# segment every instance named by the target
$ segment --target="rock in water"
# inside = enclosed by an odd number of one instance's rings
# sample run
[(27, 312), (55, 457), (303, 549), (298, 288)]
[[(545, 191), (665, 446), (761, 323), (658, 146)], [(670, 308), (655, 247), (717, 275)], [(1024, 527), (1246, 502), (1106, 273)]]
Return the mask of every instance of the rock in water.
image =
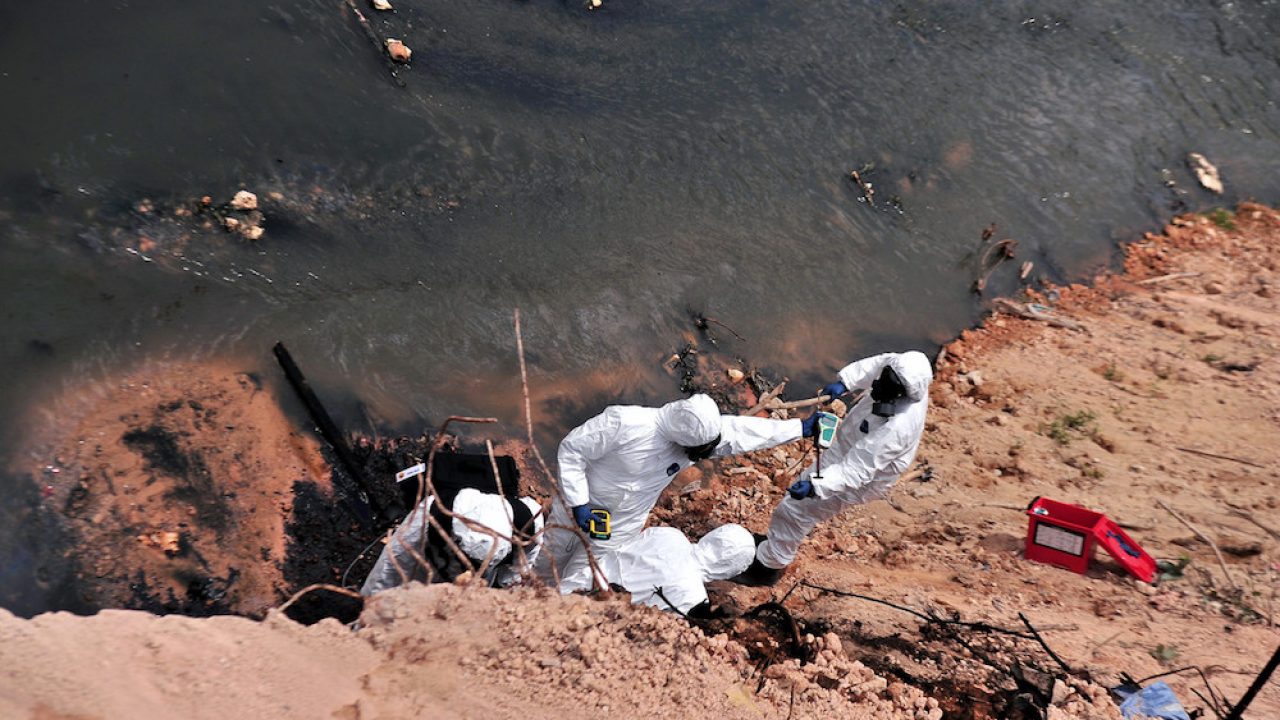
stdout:
[(1217, 168), (1213, 165), (1202, 155), (1198, 153), (1188, 153), (1188, 163), (1202, 186), (1216, 194), (1222, 194), (1224, 187)]
[(251, 226), (243, 226), (240, 230), (241, 235), (247, 239), (253, 241), (259, 240), (265, 232), (263, 227), (255, 225)]
[(233, 198), (230, 203), (230, 208), (234, 210), (247, 211), (257, 210), (258, 204), (258, 198), (255, 194), (246, 190), (240, 190)]
[(389, 55), (393, 61), (401, 63), (408, 63), (413, 52), (401, 41), (397, 39), (386, 39), (386, 48)]
[(388, 0), (371, 0), (371, 5), (375, 10), (384, 11), (390, 11), (394, 9)]

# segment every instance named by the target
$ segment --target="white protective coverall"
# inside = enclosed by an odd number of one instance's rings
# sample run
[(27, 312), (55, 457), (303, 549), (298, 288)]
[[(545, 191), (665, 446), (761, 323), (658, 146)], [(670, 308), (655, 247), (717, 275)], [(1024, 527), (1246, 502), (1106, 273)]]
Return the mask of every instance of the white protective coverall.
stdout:
[(799, 476), (812, 482), (816, 496), (797, 500), (786, 494), (772, 514), (767, 540), (758, 547), (757, 557), (761, 564), (770, 569), (782, 569), (794, 560), (800, 544), (817, 524), (834, 516), (847, 506), (869, 502), (885, 494), (913, 461), (922, 435), (928, 403), (928, 387), (932, 379), (932, 367), (924, 354), (913, 351), (904, 353), (885, 353), (852, 363), (839, 372), (839, 380), (851, 391), (868, 390), (886, 365), (892, 367), (905, 386), (905, 396), (895, 402), (895, 414), (889, 417), (872, 415), (872, 400), (868, 391), (846, 414), (837, 431), (831, 447), (821, 455), (821, 477), (815, 477), (813, 464)]
[[(728, 524), (716, 528), (702, 537), (697, 543), (690, 543), (679, 529), (668, 527), (650, 527), (618, 549), (601, 553), (597, 557), (601, 570), (608, 582), (622, 587), (630, 593), (633, 603), (647, 605), (669, 611), (674, 607), (683, 613), (708, 600), (705, 583), (717, 580), (727, 580), (745, 571), (753, 560), (756, 548), (753, 535), (744, 527), (736, 524)], [(583, 568), (581, 578), (566, 578), (566, 582), (579, 586), (590, 586), (589, 569)]]
[[(426, 580), (428, 575), (414, 556), (424, 557), (423, 548), (430, 523), (427, 516), (434, 502), (434, 496), (422, 501), (401, 523), (385, 546), (360, 591), (365, 597), (403, 583), (402, 571), (412, 580)], [(461, 550), (478, 566), (488, 555), (491, 545), (495, 542), (494, 560), (485, 576), (490, 581), (505, 587), (519, 579), (521, 570), (531, 567), (539, 552), (539, 545), (527, 549), (524, 566), (513, 563), (498, 566), (496, 562), (511, 552), (511, 543), (468, 527), (455, 518), (451, 534)], [(457, 493), (451, 509), (455, 514), (478, 523), (508, 537), (512, 536), (512, 511), (507, 499), (499, 495), (481, 492), (473, 488), (464, 488)], [(535, 533), (544, 527), (541, 506), (532, 498), (524, 497), (519, 500), (533, 513)]]
[[(677, 473), (693, 464), (684, 450), (721, 438), (712, 455), (721, 457), (773, 447), (801, 437), (801, 420), (781, 420), (721, 415), (712, 398), (700, 394), (655, 408), (635, 406), (611, 406), (569, 433), (558, 447), (560, 487), (568, 506), (553, 498), (549, 524), (575, 526), (570, 508), (582, 505), (606, 509), (612, 514), (612, 537), (608, 540), (590, 540), (592, 552), (598, 555), (617, 549), (640, 534), (652, 508)], [(544, 548), (536, 566), (537, 573), (546, 584), (555, 584), (554, 562), (563, 594), (591, 587), (586, 554), (576, 533), (550, 526), (544, 536)]]

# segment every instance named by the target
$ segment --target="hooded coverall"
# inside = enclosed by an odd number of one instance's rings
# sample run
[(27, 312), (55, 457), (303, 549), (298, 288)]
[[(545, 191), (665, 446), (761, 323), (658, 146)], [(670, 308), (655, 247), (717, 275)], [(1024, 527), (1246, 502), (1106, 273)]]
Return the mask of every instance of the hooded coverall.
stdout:
[(756, 557), (766, 568), (781, 569), (793, 562), (801, 543), (817, 524), (833, 517), (847, 506), (869, 502), (885, 494), (913, 461), (923, 432), (928, 400), (928, 386), (932, 379), (932, 367), (924, 354), (913, 351), (904, 353), (886, 353), (852, 363), (839, 372), (839, 379), (850, 391), (867, 390), (888, 364), (905, 385), (905, 396), (896, 401), (893, 416), (882, 417), (872, 414), (872, 400), (869, 392), (847, 412), (837, 430), (832, 446), (821, 455), (821, 476), (815, 476), (813, 464), (802, 473), (800, 479), (811, 481), (816, 496), (797, 500), (787, 494), (772, 514), (767, 539), (758, 547)]
[[(422, 567), (419, 558), (423, 558), (429, 525), (427, 517), (435, 501), (435, 497), (427, 497), (400, 524), (389, 542), (385, 545), (360, 591), (365, 596), (400, 585), (407, 579), (423, 581), (428, 579), (427, 569)], [(452, 525), (452, 536), (459, 547), (477, 566), (487, 557), (493, 545), (494, 559), (485, 575), (488, 580), (500, 586), (507, 586), (519, 579), (520, 573), (536, 560), (539, 547), (536, 543), (524, 551), (523, 566), (517, 563), (499, 564), (513, 549), (508, 541), (469, 527), (465, 522), (455, 521)], [(508, 498), (468, 488), (460, 491), (453, 502), (452, 512), (509, 538), (513, 534), (512, 513)], [(532, 498), (524, 497), (519, 499), (534, 516), (534, 534), (542, 529), (541, 506)]]
[(721, 415), (713, 400), (705, 395), (696, 395), (655, 408), (635, 406), (611, 406), (569, 433), (560, 444), (558, 455), (561, 488), (566, 504), (554, 498), (542, 551), (535, 568), (542, 581), (553, 585), (559, 575), (561, 593), (592, 588), (586, 553), (577, 534), (554, 525), (575, 526), (570, 508), (582, 505), (609, 510), (612, 516), (612, 537), (608, 540), (590, 540), (593, 554), (618, 549), (641, 533), (651, 509), (677, 473), (693, 464), (684, 450), (721, 438), (712, 455), (721, 457), (773, 447), (801, 437), (801, 422)]
[[(650, 527), (620, 548), (597, 554), (598, 563), (608, 583), (623, 587), (630, 593), (632, 602), (667, 610), (674, 608), (683, 613), (708, 600), (705, 583), (732, 578), (742, 572), (751, 564), (755, 551), (754, 537), (746, 528), (736, 524), (727, 524), (711, 530), (696, 543), (690, 543), (681, 530), (669, 527)], [(576, 586), (590, 587), (589, 574), (582, 578), (564, 580)], [(584, 575), (590, 571), (583, 568)]]

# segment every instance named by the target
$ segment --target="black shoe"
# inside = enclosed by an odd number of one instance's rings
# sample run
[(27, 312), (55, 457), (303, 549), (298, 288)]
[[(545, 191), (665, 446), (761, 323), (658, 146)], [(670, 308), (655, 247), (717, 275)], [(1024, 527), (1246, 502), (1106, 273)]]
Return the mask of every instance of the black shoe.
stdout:
[(759, 587), (772, 586), (780, 579), (785, 572), (785, 568), (775, 569), (764, 566), (757, 557), (746, 571), (730, 579), (731, 581), (742, 585)]

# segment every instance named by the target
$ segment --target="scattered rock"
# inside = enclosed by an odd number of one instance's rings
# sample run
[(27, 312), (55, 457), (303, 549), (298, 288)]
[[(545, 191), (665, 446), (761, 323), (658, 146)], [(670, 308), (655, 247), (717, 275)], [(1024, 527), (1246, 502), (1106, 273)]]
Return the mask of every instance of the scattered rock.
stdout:
[(249, 211), (256, 210), (258, 206), (258, 198), (255, 194), (246, 190), (241, 190), (234, 195), (229, 205), (231, 209), (241, 211)]
[(740, 370), (736, 368), (730, 368), (726, 370), (726, 374), (729, 380), (732, 384), (737, 384), (743, 381), (746, 375)]
[(241, 235), (247, 239), (253, 241), (259, 240), (263, 235), (265, 231), (261, 226), (254, 225), (252, 226), (243, 226), (240, 231)]
[(1203, 187), (1216, 194), (1220, 194), (1225, 190), (1217, 168), (1213, 165), (1202, 155), (1198, 153), (1189, 153), (1187, 159), (1188, 164)]
[(407, 63), (411, 60), (412, 53), (411, 49), (398, 39), (391, 38), (386, 40), (386, 50), (393, 61), (400, 63)]
[(138, 539), (148, 546), (162, 551), (167, 555), (171, 557), (177, 555), (180, 551), (180, 537), (179, 533), (170, 531), (158, 531), (145, 535), (140, 535)]
[(393, 7), (388, 0), (371, 0), (371, 5), (375, 10), (382, 11), (389, 11), (393, 10)]
[(1207, 283), (1204, 287), (1204, 289), (1207, 294), (1215, 295), (1222, 294), (1225, 290), (1225, 286), (1220, 282), (1214, 281)]

